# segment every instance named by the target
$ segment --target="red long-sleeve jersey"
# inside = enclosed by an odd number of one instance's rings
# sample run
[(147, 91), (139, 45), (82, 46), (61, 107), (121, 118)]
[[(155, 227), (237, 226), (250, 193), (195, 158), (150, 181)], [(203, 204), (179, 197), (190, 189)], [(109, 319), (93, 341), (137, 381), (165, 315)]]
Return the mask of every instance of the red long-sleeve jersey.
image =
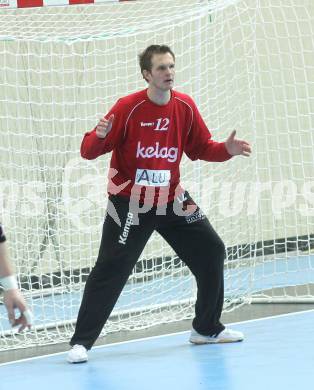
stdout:
[(164, 105), (158, 105), (149, 100), (146, 89), (119, 99), (106, 116), (107, 119), (114, 113), (112, 129), (103, 140), (97, 137), (95, 129), (85, 134), (81, 146), (81, 157), (92, 160), (106, 153), (112, 152), (109, 175), (108, 193), (131, 197), (139, 197), (157, 204), (163, 198), (166, 202), (170, 202), (183, 191), (180, 186), (180, 175), (179, 166), (183, 152), (192, 160), (219, 161), (225, 161), (231, 158), (223, 143), (216, 142), (211, 139), (211, 135), (200, 114), (194, 102), (188, 95), (172, 90), (169, 102)]

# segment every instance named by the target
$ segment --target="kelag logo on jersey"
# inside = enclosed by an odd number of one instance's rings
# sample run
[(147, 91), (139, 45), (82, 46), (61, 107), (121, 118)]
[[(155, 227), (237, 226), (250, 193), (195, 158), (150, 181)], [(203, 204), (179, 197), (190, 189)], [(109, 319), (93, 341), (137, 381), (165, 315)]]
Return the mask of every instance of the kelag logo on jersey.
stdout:
[(170, 181), (171, 175), (170, 170), (157, 170), (141, 169), (137, 169), (136, 174), (135, 180), (135, 184), (144, 186), (148, 186), (159, 187), (168, 186)]
[(141, 142), (138, 142), (137, 149), (136, 157), (139, 158), (159, 158), (166, 159), (170, 162), (174, 162), (177, 160), (178, 154), (178, 148), (174, 147), (160, 147), (158, 142), (155, 143), (155, 146), (141, 147)]

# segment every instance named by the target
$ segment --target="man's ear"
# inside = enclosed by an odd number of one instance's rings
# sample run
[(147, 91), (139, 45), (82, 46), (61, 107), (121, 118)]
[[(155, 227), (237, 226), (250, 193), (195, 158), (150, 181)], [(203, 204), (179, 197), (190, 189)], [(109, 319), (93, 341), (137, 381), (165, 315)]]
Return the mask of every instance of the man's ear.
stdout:
[(142, 72), (143, 77), (145, 80), (145, 81), (149, 82), (149, 77), (147, 77), (151, 74), (150, 73), (149, 71), (144, 69)]

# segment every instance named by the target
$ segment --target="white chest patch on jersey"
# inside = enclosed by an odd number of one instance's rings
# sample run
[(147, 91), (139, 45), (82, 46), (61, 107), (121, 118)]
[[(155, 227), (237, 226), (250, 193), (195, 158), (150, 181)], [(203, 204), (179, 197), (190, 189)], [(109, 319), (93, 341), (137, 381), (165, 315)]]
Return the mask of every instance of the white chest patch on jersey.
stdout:
[(154, 122), (141, 122), (141, 127), (150, 127), (154, 126)]
[(168, 186), (170, 182), (171, 175), (170, 170), (155, 170), (141, 169), (137, 169), (136, 174), (135, 180), (135, 184), (143, 186), (150, 186), (157, 187)]
[(141, 142), (138, 142), (137, 146), (137, 150), (136, 157), (139, 158), (159, 158), (166, 159), (170, 162), (174, 162), (177, 160), (178, 154), (178, 148), (174, 147), (160, 147), (159, 142), (156, 142), (154, 146), (150, 146), (146, 147), (145, 146), (141, 147)]

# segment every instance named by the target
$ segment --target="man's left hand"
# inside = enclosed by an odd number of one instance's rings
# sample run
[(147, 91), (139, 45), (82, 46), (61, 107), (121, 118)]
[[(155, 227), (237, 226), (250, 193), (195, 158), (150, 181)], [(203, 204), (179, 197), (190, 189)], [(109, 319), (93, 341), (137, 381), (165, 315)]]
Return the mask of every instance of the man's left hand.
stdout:
[(250, 156), (251, 152), (251, 148), (249, 143), (243, 140), (239, 140), (235, 138), (236, 132), (236, 130), (233, 130), (233, 131), (225, 142), (225, 146), (226, 148), (228, 153), (233, 156), (238, 155), (242, 155), (248, 157)]

